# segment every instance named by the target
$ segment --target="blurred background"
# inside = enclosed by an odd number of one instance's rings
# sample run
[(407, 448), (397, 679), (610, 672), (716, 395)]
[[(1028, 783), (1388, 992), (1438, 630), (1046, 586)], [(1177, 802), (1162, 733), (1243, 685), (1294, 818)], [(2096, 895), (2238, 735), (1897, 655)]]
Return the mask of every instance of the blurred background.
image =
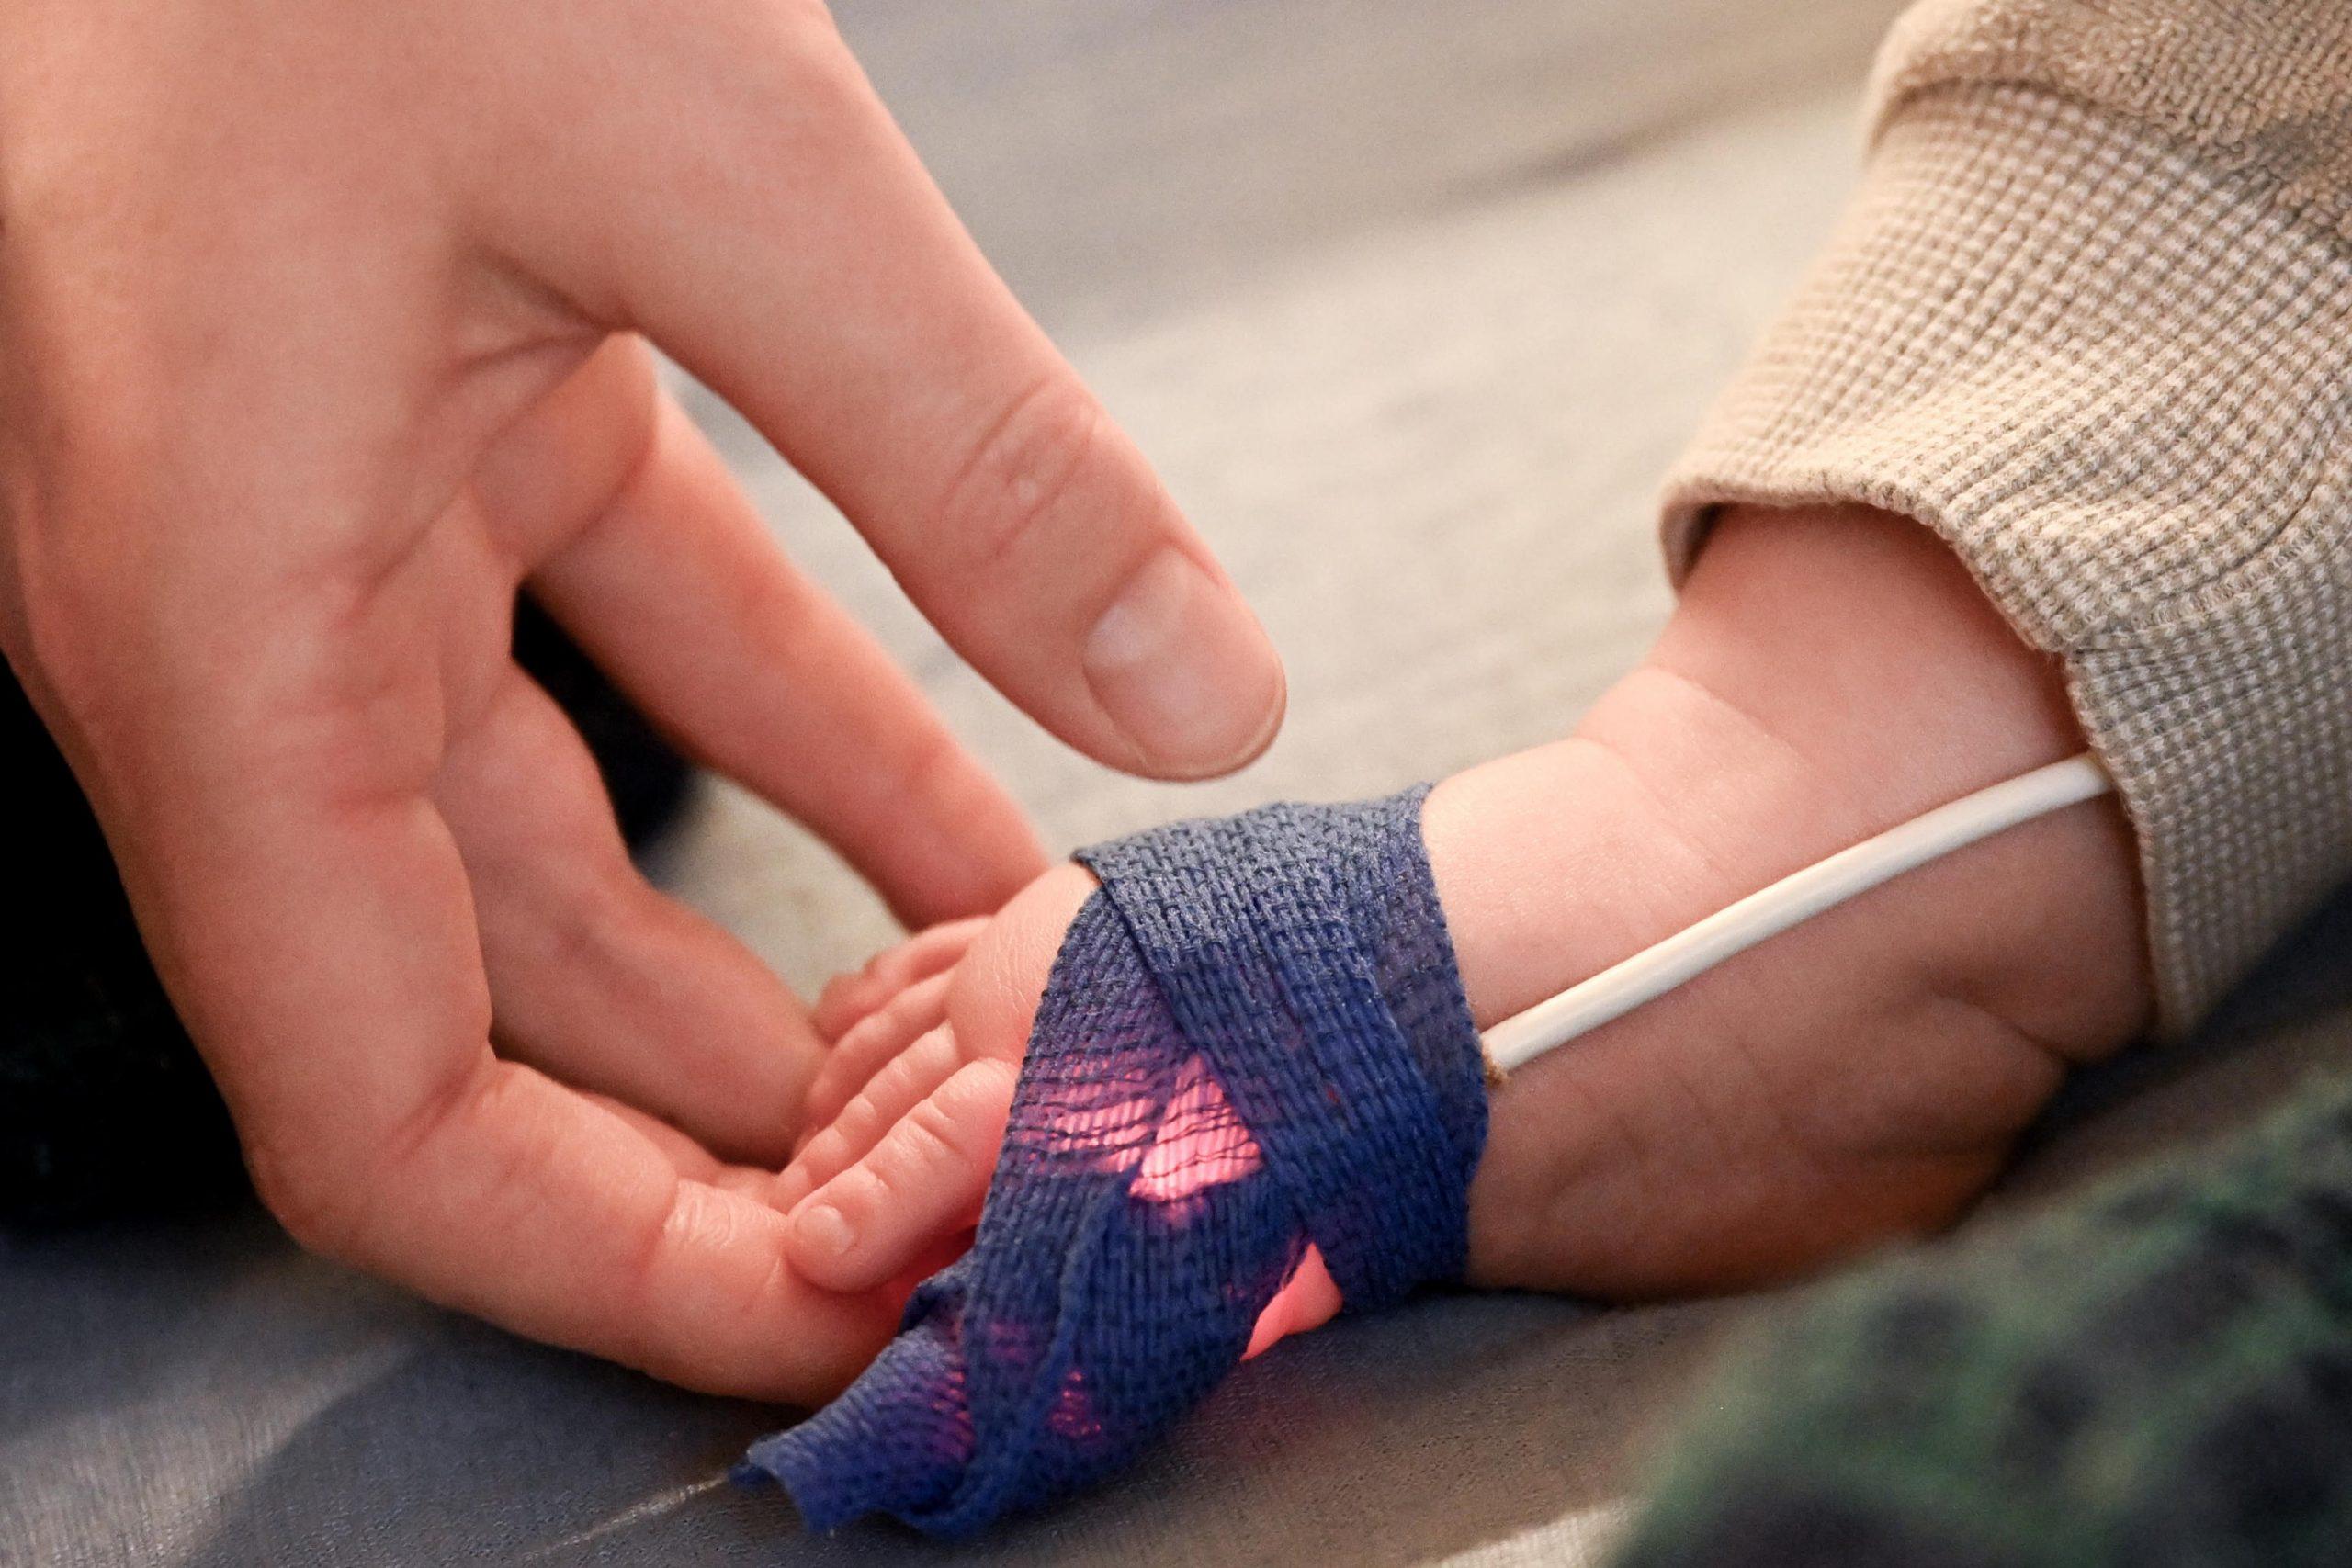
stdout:
[[(1062, 749), (986, 689), (920, 622), (850, 530), (720, 404), (690, 398), (796, 554), (878, 631), (1033, 810), (1057, 851), (1182, 814), (1235, 809), (1275, 797), (1347, 798), (1398, 786), (1557, 735), (1641, 648), (1668, 604), (1652, 538), (1651, 500), (1663, 469), (1825, 232), (1859, 162), (1858, 87), (1894, 0), (1458, 0), (1442, 7), (1395, 0), (840, 0), (839, 23), (986, 252), (1157, 464), (1260, 611), (1290, 668), (1291, 716), (1272, 753), (1238, 779), (1180, 788), (1118, 779)], [(810, 987), (892, 937), (888, 920), (820, 848), (737, 795), (712, 794), (663, 865), (669, 882), (744, 935), (794, 984)]]

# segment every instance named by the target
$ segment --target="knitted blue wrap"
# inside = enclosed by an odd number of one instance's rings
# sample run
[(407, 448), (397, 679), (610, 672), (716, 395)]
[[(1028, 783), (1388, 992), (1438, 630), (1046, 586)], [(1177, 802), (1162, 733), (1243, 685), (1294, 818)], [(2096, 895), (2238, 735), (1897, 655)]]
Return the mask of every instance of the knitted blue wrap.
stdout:
[(1467, 1190), (1487, 1134), (1484, 1067), (1419, 834), (1424, 787), (1359, 806), (1273, 806), (1230, 819), (1178, 823), (1080, 853), (1102, 884), (1069, 929), (1037, 1013), (985, 1213), (970, 1252), (917, 1290), (898, 1337), (850, 1390), (810, 1421), (755, 1444), (746, 1468), (781, 1480), (812, 1529), (885, 1512), (937, 1537), (969, 1537), (1005, 1515), (1054, 1502), (1115, 1472), (1206, 1394), (1241, 1359), (1258, 1316), (1314, 1243), (1352, 1312), (1389, 1304), (1419, 1283), (1458, 1279), (1465, 1264)]

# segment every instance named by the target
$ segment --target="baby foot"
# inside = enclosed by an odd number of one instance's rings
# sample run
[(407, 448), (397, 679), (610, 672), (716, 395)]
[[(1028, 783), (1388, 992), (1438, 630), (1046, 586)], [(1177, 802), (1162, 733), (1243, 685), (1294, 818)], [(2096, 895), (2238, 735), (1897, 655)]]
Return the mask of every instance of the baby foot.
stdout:
[[(1737, 1288), (1800, 1271), (1885, 1239), (1946, 1224), (1984, 1188), (2070, 1067), (2116, 1049), (2145, 1026), (2150, 996), (2130, 829), (2111, 799), (2075, 807), (1963, 851), (1825, 914), (1519, 1071), (1494, 1092), (1488, 1145), (1471, 1195), (1471, 1280), (1620, 1298)], [(1736, 512), (1723, 519), (1660, 642), (1566, 740), (1475, 768), (1439, 785), (1425, 807), (1423, 834), (1475, 1019), (1486, 1028), (1793, 870), (1952, 798), (2081, 750), (2054, 664), (2018, 641), (1941, 546), (1914, 524), (1861, 510)], [(859, 1291), (899, 1276), (972, 1224), (986, 1190), (1031, 1021), (1062, 932), (1092, 886), (1083, 869), (1066, 865), (1043, 876), (991, 921), (923, 935), (827, 998), (839, 1041), (810, 1095), (809, 1138), (781, 1179), (793, 1263), (820, 1284)], [(1259, 1342), (1318, 1323), (1340, 1304), (1327, 1277), (1310, 1267), (1266, 1314)]]

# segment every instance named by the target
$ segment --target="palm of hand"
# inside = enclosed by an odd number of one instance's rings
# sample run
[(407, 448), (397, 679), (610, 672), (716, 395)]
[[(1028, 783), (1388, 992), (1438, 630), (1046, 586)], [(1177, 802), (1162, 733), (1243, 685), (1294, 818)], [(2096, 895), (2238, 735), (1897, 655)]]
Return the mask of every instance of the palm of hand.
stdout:
[(809, 823), (916, 919), (993, 907), (1039, 865), (1027, 827), (868, 638), (784, 560), (717, 460), (658, 387), (642, 332), (729, 397), (860, 525), (959, 649), (1068, 739), (1125, 767), (1179, 773), (1238, 760), (1213, 712), (1163, 752), (1113, 710), (1120, 671), (1083, 668), (1078, 644), (1147, 562), (1181, 560), (1210, 592), (1180, 606), (1247, 626), (1153, 478), (979, 259), (815, 5), (738, 0), (679, 19), (654, 4), (198, 6), (33, 0), (0, 22), (0, 642), (102, 819), (158, 969), (229, 1100), (263, 1195), (304, 1241), (543, 1338), (594, 1348), (698, 1386), (802, 1397), (839, 1382), (886, 1331), (890, 1303), (813, 1292), (786, 1268), (771, 1187), (820, 1046), (795, 1000), (735, 943), (637, 878), (581, 740), (509, 655), (514, 596), (524, 582), (688, 750)]

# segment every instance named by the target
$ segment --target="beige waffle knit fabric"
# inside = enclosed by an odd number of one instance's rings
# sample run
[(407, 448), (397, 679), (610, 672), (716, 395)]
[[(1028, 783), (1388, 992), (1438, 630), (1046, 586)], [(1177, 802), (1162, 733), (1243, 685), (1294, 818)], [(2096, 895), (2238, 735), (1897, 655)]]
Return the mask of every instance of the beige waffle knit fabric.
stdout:
[(1907, 15), (1887, 43), (1871, 96), (1869, 166), (1834, 239), (1670, 477), (1664, 509), (1668, 563), (1680, 575), (1724, 502), (1861, 502), (1917, 517), (1951, 542), (2025, 637), (2063, 658), (2084, 727), (2117, 778), (2140, 839), (2164, 1029), (2187, 1028), (2352, 867), (2352, 5), (1932, 0)]

